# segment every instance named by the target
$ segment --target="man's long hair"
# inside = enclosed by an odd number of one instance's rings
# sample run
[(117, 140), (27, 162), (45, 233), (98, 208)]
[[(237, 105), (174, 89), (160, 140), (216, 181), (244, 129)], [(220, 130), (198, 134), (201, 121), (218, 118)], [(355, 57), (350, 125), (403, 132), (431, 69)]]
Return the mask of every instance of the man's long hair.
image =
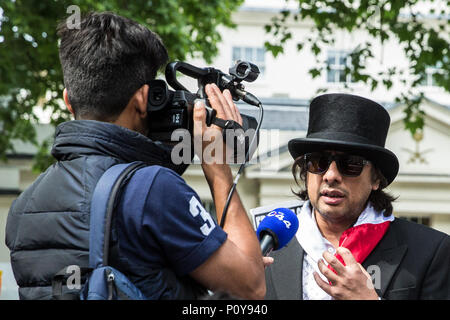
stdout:
[[(396, 200), (397, 198), (382, 190), (387, 187), (387, 180), (378, 168), (372, 163), (372, 181), (380, 180), (380, 184), (378, 189), (371, 192), (369, 196), (368, 200), (372, 205), (377, 212), (383, 211), (384, 216), (388, 217), (392, 214), (393, 210), (392, 202)], [(306, 180), (307, 180), (307, 170), (306, 166), (302, 165), (302, 155), (294, 161), (292, 168), (292, 173), (294, 177), (295, 182), (300, 189), (298, 192), (292, 191), (298, 197), (303, 200), (307, 200), (309, 199)]]

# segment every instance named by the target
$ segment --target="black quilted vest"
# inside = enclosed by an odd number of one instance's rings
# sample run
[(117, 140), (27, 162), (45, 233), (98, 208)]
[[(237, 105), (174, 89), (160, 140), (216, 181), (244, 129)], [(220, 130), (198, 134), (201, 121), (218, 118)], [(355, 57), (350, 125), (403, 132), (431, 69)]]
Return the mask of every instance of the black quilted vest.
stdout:
[[(170, 168), (170, 152), (141, 134), (113, 124), (89, 120), (78, 120), (64, 123), (58, 126), (56, 130), (52, 154), (58, 161), (38, 177), (36, 181), (23, 192), (14, 202), (9, 211), (6, 229), (6, 244), (10, 250), (11, 263), (15, 278), (18, 284), (20, 299), (52, 299), (51, 281), (54, 275), (66, 266), (73, 265), (88, 267), (89, 262), (89, 215), (91, 198), (97, 182), (105, 171), (115, 164), (142, 161), (149, 165), (162, 165)], [(153, 298), (164, 299), (192, 299), (204, 292), (190, 279), (177, 279), (171, 270), (145, 270), (121, 264), (120, 250), (116, 249), (111, 252), (111, 264), (129, 276), (143, 292)], [(186, 168), (171, 167), (181, 173)], [(67, 291), (67, 287), (62, 288)]]

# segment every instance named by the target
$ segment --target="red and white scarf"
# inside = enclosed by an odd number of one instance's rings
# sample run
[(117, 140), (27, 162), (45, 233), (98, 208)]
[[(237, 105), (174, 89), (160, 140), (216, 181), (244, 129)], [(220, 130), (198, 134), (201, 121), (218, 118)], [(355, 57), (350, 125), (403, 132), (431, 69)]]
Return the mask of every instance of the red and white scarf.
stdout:
[[(390, 223), (394, 220), (394, 216), (385, 217), (382, 212), (376, 212), (370, 202), (357, 219), (355, 224), (344, 232), (341, 237), (339, 242), (339, 246), (345, 247), (350, 250), (358, 263), (362, 263), (372, 251), (383, 237), (387, 230)], [(298, 216), (299, 220), (299, 228), (296, 235), (297, 239), (305, 252), (307, 261), (318, 273), (325, 280), (327, 279), (318, 271), (317, 263), (322, 257), (323, 252), (327, 250), (335, 255), (335, 251), (330, 242), (323, 237), (317, 225), (310, 202), (306, 200)], [(343, 263), (343, 259), (336, 253), (336, 257)]]
[[(394, 220), (394, 216), (385, 217), (382, 212), (379, 213), (375, 211), (371, 205), (369, 204), (360, 216), (355, 224), (351, 227), (344, 231), (339, 240), (339, 246), (349, 249), (358, 263), (362, 263), (372, 251), (383, 237), (392, 221)], [(340, 255), (336, 254), (336, 257), (345, 265), (344, 261)]]

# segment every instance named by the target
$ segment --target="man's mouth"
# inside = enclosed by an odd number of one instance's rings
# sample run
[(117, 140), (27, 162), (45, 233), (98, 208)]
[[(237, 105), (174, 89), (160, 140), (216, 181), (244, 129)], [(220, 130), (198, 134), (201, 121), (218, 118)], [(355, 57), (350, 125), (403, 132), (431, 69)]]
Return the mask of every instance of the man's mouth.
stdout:
[(320, 192), (320, 195), (325, 203), (331, 205), (336, 205), (342, 202), (345, 197), (344, 193), (338, 190), (334, 189), (325, 189)]
[(325, 196), (335, 198), (339, 198), (344, 197), (344, 193), (338, 190), (334, 189), (324, 189), (320, 194), (321, 196)]

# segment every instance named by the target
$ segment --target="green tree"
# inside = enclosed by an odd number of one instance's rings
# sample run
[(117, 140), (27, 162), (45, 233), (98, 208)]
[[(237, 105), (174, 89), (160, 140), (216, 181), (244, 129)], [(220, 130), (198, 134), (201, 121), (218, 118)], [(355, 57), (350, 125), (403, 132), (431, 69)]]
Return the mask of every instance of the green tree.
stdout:
[[(265, 43), (266, 49), (276, 56), (282, 53), (286, 44), (293, 39), (292, 31), (289, 27), (290, 24), (306, 20), (313, 23), (308, 37), (303, 41), (296, 44), (299, 51), (309, 47), (316, 58), (316, 65), (311, 67), (309, 72), (313, 78), (317, 77), (329, 66), (320, 59), (322, 50), (331, 46), (335, 43), (335, 35), (337, 30), (342, 30), (349, 33), (359, 30), (365, 30), (372, 38), (384, 43), (390, 39), (395, 39), (403, 49), (405, 56), (409, 61), (409, 67), (407, 71), (393, 66), (376, 74), (370, 74), (365, 67), (374, 56), (371, 42), (357, 43), (349, 56), (351, 61), (345, 69), (345, 75), (351, 75), (352, 81), (365, 83), (373, 90), (382, 85), (388, 89), (392, 87), (394, 77), (410, 88), (396, 98), (396, 102), (405, 105), (404, 112), (405, 116), (404, 121), (405, 129), (410, 131), (412, 135), (423, 129), (425, 112), (419, 108), (424, 95), (420, 89), (420, 85), (426, 77), (426, 70), (430, 67), (437, 67), (441, 70), (433, 75), (433, 81), (450, 93), (450, 47), (449, 0), (424, 1), (416, 0), (397, 0), (393, 1), (383, 0), (336, 1), (332, 0), (296, 0), (298, 7), (294, 10), (285, 9), (280, 11), (265, 28), (267, 33), (273, 36), (274, 40)], [(425, 13), (423, 4), (431, 4), (430, 8)], [(433, 3), (439, 3), (433, 7)], [(429, 20), (435, 20), (432, 24)]]
[[(56, 27), (59, 22), (75, 13), (70, 6), (75, 5), (80, 9), (81, 14), (91, 11), (111, 11), (138, 21), (160, 35), (168, 50), (171, 60), (183, 60), (189, 57), (200, 57), (209, 63), (218, 52), (217, 45), (221, 39), (217, 26), (235, 27), (231, 19), (231, 13), (241, 5), (244, 0), (135, 0), (131, 1), (117, 0), (96, 1), (92, 0), (3, 0), (0, 4), (0, 159), (6, 160), (6, 152), (14, 152), (13, 138), (38, 145), (34, 124), (38, 122), (38, 117), (33, 109), (37, 106), (50, 112), (52, 124), (56, 125), (69, 119), (70, 115), (65, 108), (61, 106), (61, 98), (63, 87), (62, 73), (58, 56), (58, 40), (56, 34)], [(40, 144), (35, 163), (35, 169), (42, 170), (52, 161), (48, 151), (51, 141), (45, 141)]]

